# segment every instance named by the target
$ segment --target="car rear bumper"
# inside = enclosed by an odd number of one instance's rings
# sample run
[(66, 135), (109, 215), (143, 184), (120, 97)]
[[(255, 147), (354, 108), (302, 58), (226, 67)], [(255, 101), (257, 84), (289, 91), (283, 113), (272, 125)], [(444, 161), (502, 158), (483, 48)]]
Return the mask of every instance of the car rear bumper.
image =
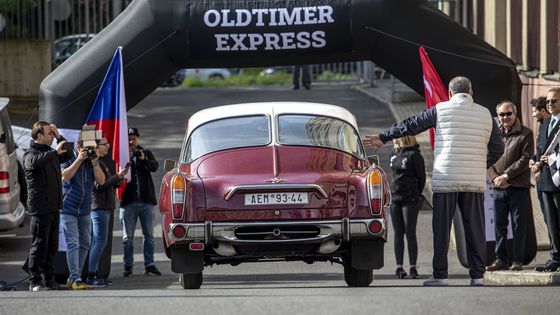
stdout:
[(22, 203), (18, 203), (18, 207), (12, 212), (4, 214), (0, 214), (0, 231), (10, 230), (16, 228), (22, 224), (24, 220), (25, 216), (25, 208)]
[[(270, 221), (248, 222), (213, 222), (209, 221), (202, 223), (172, 223), (169, 225), (168, 234), (169, 239), (176, 243), (204, 242), (206, 244), (211, 244), (215, 241), (236, 244), (311, 243), (321, 243), (330, 239), (340, 239), (344, 241), (348, 241), (358, 239), (376, 239), (386, 241), (386, 220), (381, 218), (373, 219), (351, 219), (345, 218), (338, 220), (314, 221)], [(240, 238), (236, 231), (241, 228), (260, 228), (263, 227), (269, 227), (277, 234), (267, 239), (244, 239)], [(312, 227), (318, 229), (319, 232), (310, 237), (301, 237), (295, 238), (283, 237), (282, 229), (285, 227), (291, 229), (299, 227)], [(368, 227), (375, 221), (381, 223), (382, 229), (377, 233), (372, 233)], [(184, 228), (184, 233), (183, 237), (178, 237), (174, 232), (175, 228), (181, 230), (180, 227)]]

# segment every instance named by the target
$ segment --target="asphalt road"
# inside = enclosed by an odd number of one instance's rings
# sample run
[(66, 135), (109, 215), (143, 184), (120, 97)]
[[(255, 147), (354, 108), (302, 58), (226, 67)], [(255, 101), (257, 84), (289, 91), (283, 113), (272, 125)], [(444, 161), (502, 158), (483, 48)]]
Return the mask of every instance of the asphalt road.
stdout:
[[(395, 269), (391, 233), (385, 249), (385, 267), (374, 272), (374, 283), (368, 288), (348, 288), (343, 279), (342, 266), (325, 263), (308, 264), (295, 262), (248, 263), (237, 266), (215, 266), (204, 271), (204, 283), (200, 290), (185, 291), (178, 285), (178, 276), (171, 272), (169, 261), (162, 252), (159, 223), (155, 228), (156, 242), (156, 263), (165, 275), (161, 277), (147, 277), (142, 275), (141, 238), (136, 237), (135, 274), (132, 278), (121, 278), (122, 269), (121, 228), (119, 222), (115, 223), (111, 279), (113, 283), (109, 288), (78, 292), (69, 291), (27, 292), (27, 281), (16, 285), (17, 292), (0, 292), (0, 314), (76, 314), (86, 312), (90, 314), (183, 314), (187, 313), (222, 314), (465, 314), (556, 314), (560, 306), (559, 298), (560, 289), (556, 287), (469, 287), (468, 271), (459, 265), (455, 250), (449, 253), (450, 288), (422, 288), (422, 280), (428, 277), (431, 270), (431, 212), (421, 211), (418, 223), (419, 256), (418, 263), (421, 279), (396, 280), (394, 276)], [(129, 125), (140, 129), (142, 145), (153, 151), (160, 164), (160, 169), (153, 178), (157, 186), (163, 174), (163, 159), (177, 159), (184, 134), (184, 122), (193, 112), (207, 107), (235, 103), (263, 101), (301, 101), (322, 102), (344, 106), (354, 113), (363, 135), (380, 131), (394, 122), (388, 108), (344, 85), (322, 85), (309, 90), (292, 91), (287, 87), (229, 89), (159, 89), (129, 112)], [(0, 234), (0, 280), (14, 282), (26, 276), (19, 268), (25, 259), (30, 240), (27, 226), (20, 229)], [(377, 153), (381, 156), (382, 164), (386, 166), (390, 149), (387, 145)], [(136, 235), (141, 235), (139, 228)]]

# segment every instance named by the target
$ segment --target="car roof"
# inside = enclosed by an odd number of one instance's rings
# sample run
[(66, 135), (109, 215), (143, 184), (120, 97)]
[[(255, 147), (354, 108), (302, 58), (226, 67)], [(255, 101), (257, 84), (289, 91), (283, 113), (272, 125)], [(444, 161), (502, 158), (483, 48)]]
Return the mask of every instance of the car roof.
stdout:
[(241, 116), (258, 115), (265, 115), (274, 116), (284, 114), (302, 114), (324, 116), (328, 116), (342, 120), (350, 124), (357, 130), (358, 128), (354, 115), (346, 109), (342, 107), (328, 104), (304, 102), (263, 102), (259, 103), (247, 103), (221, 106), (213, 107), (199, 111), (191, 116), (188, 122), (189, 134), (199, 126), (207, 122), (224, 118)]
[(54, 40), (55, 43), (64, 40), (82, 38), (91, 38), (95, 37), (95, 34), (93, 33), (81, 33), (83, 34), (78, 34), (68, 35)]

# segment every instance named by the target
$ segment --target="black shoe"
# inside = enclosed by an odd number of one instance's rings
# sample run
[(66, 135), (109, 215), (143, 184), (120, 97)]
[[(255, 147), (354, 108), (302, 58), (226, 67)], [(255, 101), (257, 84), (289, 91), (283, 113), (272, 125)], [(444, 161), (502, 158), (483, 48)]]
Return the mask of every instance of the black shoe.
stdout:
[(146, 267), (144, 273), (147, 276), (153, 275), (160, 276), (162, 275), (160, 271), (154, 266), (156, 265), (153, 265)]
[(45, 286), (47, 290), (59, 290), (60, 288), (58, 284), (55, 280), (50, 280), (45, 282)]
[(553, 272), (557, 271), (560, 267), (560, 264), (555, 262), (549, 261), (547, 261), (547, 262), (544, 266), (540, 267), (536, 267), (535, 270), (539, 272)]
[(396, 270), (395, 274), (398, 279), (404, 279), (407, 275), (406, 271), (401, 267), (398, 267)]
[(298, 90), (299, 88), (299, 86), (295, 86), (294, 85), (293, 90)]
[(307, 90), (311, 89), (310, 88), (310, 85), (308, 84), (304, 84), (304, 88)]
[(416, 279), (420, 276), (419, 275), (416, 268), (415, 267), (411, 267), (409, 270), (410, 278), (415, 279)]
[(124, 268), (123, 277), (128, 277), (133, 275), (133, 267), (131, 266), (125, 266)]

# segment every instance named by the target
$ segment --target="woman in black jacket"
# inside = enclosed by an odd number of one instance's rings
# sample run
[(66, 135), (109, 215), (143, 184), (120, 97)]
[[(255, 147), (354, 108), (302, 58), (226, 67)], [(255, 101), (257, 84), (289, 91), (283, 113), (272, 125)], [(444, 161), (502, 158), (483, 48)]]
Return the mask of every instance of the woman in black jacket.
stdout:
[(394, 140), (394, 149), (390, 161), (390, 166), (392, 173), (392, 179), (391, 191), (392, 195), (391, 214), (394, 231), (394, 240), (396, 263), (397, 263), (396, 276), (401, 279), (405, 278), (407, 274), (403, 267), (404, 241), (404, 236), (406, 233), (410, 267), (409, 273), (411, 278), (418, 278), (418, 273), (416, 267), (417, 254), (418, 250), (416, 235), (416, 228), (419, 209), (422, 202), (421, 195), (425, 185), (426, 178), (424, 160), (420, 152), (419, 147), (414, 136), (406, 136)]

